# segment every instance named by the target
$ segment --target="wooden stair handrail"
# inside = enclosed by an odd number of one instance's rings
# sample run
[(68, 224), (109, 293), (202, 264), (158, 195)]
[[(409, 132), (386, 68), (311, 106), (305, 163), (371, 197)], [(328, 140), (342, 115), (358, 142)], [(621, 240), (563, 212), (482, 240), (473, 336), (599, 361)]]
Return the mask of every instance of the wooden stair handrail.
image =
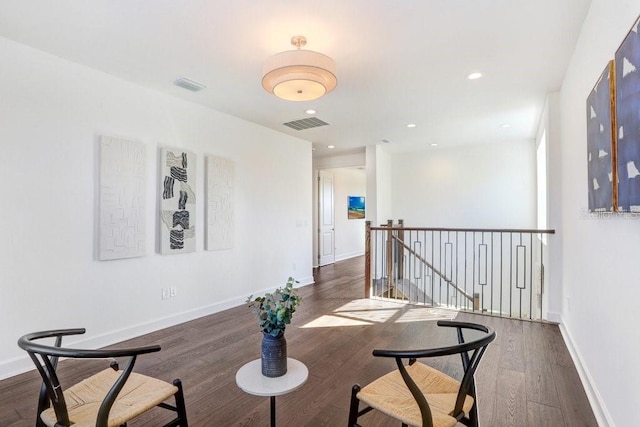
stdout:
[(537, 234), (555, 234), (555, 229), (497, 229), (475, 228), (449, 228), (427, 227), (407, 227), (382, 225), (378, 227), (370, 227), (370, 230), (375, 231), (387, 230), (396, 231), (432, 231), (455, 232), (473, 232), (496, 233), (514, 233)]

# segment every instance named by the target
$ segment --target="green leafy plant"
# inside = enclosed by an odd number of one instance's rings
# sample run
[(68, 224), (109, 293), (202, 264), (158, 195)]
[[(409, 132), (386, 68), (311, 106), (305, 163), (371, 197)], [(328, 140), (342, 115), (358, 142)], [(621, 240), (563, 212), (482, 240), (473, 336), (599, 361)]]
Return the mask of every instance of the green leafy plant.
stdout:
[(246, 302), (258, 319), (259, 326), (263, 332), (276, 337), (284, 333), (286, 326), (291, 323), (292, 317), (296, 310), (302, 299), (298, 294), (297, 290), (293, 287), (295, 283), (300, 283), (293, 278), (289, 277), (285, 286), (277, 289), (272, 293), (267, 293), (262, 297), (257, 297), (253, 300), (253, 295), (249, 296)]

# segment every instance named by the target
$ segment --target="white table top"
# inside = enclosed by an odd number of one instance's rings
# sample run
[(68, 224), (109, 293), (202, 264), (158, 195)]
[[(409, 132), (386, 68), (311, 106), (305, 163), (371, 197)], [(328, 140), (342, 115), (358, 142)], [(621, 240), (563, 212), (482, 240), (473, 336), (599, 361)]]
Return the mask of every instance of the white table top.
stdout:
[(302, 386), (306, 382), (308, 375), (308, 368), (301, 362), (291, 358), (287, 358), (287, 373), (282, 376), (273, 378), (262, 376), (261, 359), (254, 360), (242, 366), (238, 371), (236, 375), (236, 382), (239, 388), (245, 392), (253, 395), (262, 396), (276, 396), (285, 394), (295, 390)]

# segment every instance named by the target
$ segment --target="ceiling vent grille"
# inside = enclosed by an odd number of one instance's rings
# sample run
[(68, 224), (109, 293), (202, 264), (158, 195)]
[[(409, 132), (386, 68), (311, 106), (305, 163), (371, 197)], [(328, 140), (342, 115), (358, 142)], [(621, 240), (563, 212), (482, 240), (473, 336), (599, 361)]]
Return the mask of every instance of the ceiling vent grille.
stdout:
[(174, 81), (173, 84), (184, 89), (188, 90), (192, 92), (197, 92), (206, 88), (207, 87), (199, 83), (189, 79), (181, 77)]
[(284, 123), (282, 124), (298, 131), (321, 126), (329, 125), (329, 123), (323, 121), (315, 117), (311, 118), (307, 118), (299, 120), (292, 121), (290, 122)]

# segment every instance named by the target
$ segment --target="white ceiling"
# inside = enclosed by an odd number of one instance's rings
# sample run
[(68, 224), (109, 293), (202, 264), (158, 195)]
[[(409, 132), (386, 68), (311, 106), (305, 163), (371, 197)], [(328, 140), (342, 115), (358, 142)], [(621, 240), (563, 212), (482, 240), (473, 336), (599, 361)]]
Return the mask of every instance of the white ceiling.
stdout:
[[(0, 0), (0, 35), (52, 54), (267, 127), (314, 142), (315, 155), (353, 151), (370, 144), (384, 143), (393, 152), (430, 149), (433, 142), (443, 146), (534, 138), (546, 94), (558, 90), (591, 0), (222, 0)], [(331, 56), (337, 64), (338, 86), (332, 93), (316, 101), (298, 103), (279, 100), (261, 88), (262, 63), (269, 55), (291, 49), (290, 37), (300, 34), (307, 37), (307, 48)], [(291, 130), (282, 123), (307, 117), (307, 108), (316, 108), (318, 117), (331, 125), (300, 131)], [(171, 84), (181, 76), (203, 83), (208, 89), (194, 94)], [(484, 73), (484, 78), (471, 82), (465, 77), (475, 70)], [(406, 128), (407, 123), (416, 123), (413, 129)], [(325, 146), (335, 145), (333, 152)]]

